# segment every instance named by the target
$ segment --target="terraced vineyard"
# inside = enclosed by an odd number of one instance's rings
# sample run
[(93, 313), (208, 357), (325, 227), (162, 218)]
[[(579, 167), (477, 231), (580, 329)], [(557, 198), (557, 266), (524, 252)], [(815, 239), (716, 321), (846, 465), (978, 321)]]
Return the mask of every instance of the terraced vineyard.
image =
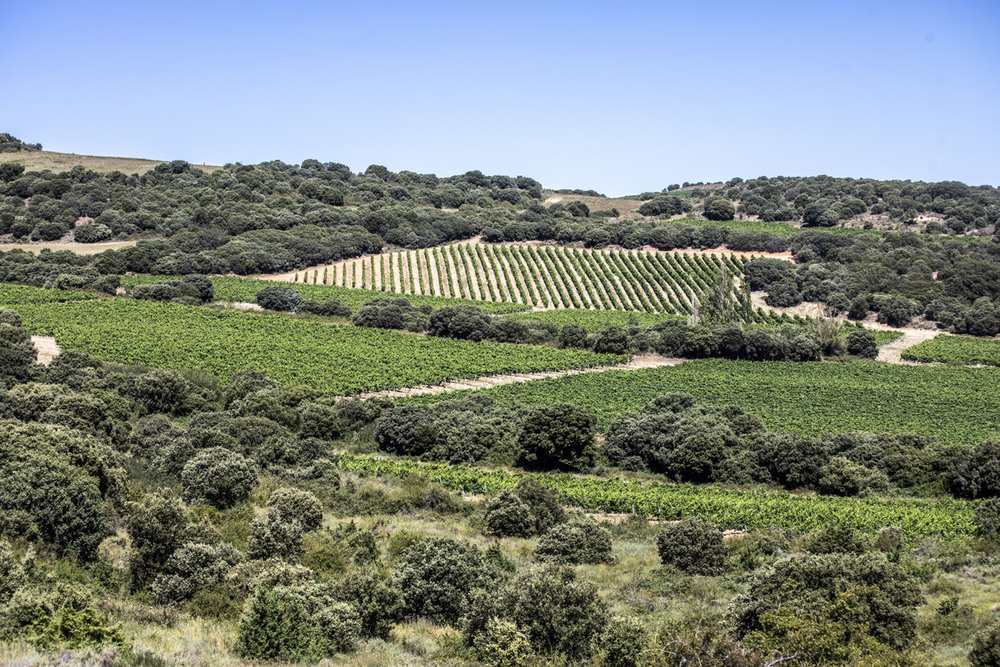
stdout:
[(808, 531), (835, 523), (872, 534), (887, 525), (898, 526), (911, 538), (938, 536), (949, 538), (972, 536), (974, 504), (960, 501), (932, 501), (909, 499), (872, 499), (800, 496), (787, 493), (750, 490), (729, 490), (706, 486), (654, 482), (643, 484), (636, 480), (606, 479), (563, 474), (535, 474), (439, 464), (419, 464), (414, 461), (345, 455), (338, 457), (341, 469), (363, 474), (402, 478), (421, 476), (456, 490), (492, 493), (516, 486), (521, 477), (530, 476), (555, 489), (569, 505), (603, 512), (630, 513), (672, 520), (695, 516), (726, 529), (756, 530), (774, 528)]
[(91, 292), (74, 290), (46, 289), (32, 286), (12, 284), (0, 284), (0, 306), (18, 304), (37, 304), (74, 301), (82, 301), (102, 298), (106, 295)]
[(1000, 341), (962, 336), (945, 335), (941, 334), (930, 340), (925, 341), (903, 351), (902, 358), (910, 361), (948, 363), (977, 364), (993, 366), (1000, 366)]
[(174, 369), (202, 368), (223, 381), (243, 368), (263, 370), (281, 385), (306, 385), (330, 394), (342, 395), (496, 374), (523, 373), (602, 366), (623, 362), (626, 357), (538, 346), (483, 343), (430, 337), (385, 330), (302, 321), (279, 315), (225, 311), (157, 302), (107, 298), (101, 301), (58, 304), (14, 305), (33, 334), (54, 336), (63, 349), (83, 350), (107, 361)]
[(615, 250), (590, 250), (557, 246), (502, 245), (469, 243), (461, 243), (430, 248), (389, 253), (350, 260), (324, 268), (294, 274), (293, 281), (302, 284), (322, 284), (403, 294), (470, 299), (475, 301), (516, 303), (537, 308), (567, 308), (627, 311), (687, 315), (716, 281), (723, 267), (733, 276), (740, 276), (746, 259), (739, 255), (712, 255)]
[[(1000, 370), (990, 368), (905, 366), (873, 363), (761, 362), (701, 360), (666, 368), (590, 373), (493, 388), (479, 392), (498, 401), (537, 404), (565, 402), (586, 406), (598, 415), (598, 428), (606, 428), (618, 414), (639, 409), (649, 400), (666, 392), (684, 392), (712, 402), (738, 405), (761, 418), (771, 430), (813, 435), (855, 431), (928, 434), (945, 443), (972, 445), (1000, 434), (1000, 397), (994, 388), (1000, 385)], [(406, 402), (428, 402), (461, 397), (458, 392), (445, 396), (415, 397)]]

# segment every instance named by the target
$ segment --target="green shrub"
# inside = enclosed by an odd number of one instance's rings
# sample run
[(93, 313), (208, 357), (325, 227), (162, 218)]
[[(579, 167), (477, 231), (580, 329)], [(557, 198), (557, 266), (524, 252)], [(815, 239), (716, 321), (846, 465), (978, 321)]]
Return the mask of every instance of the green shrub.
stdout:
[(21, 563), (17, 560), (7, 544), (0, 541), (0, 606), (6, 603), (13, 595), (18, 590), (26, 583), (25, 573)]
[(865, 490), (882, 491), (888, 489), (888, 479), (885, 474), (880, 471), (874, 471), (841, 456), (834, 456), (819, 471), (818, 489), (821, 493), (833, 495), (848, 496), (857, 495)]
[(277, 558), (291, 562), (297, 562), (303, 554), (303, 531), (302, 524), (297, 520), (285, 521), (284, 516), (276, 507), (270, 507), (265, 516), (254, 519), (250, 525), (247, 549), (247, 555), (250, 559), (259, 560), (270, 558)]
[(804, 550), (816, 554), (823, 554), (846, 553), (860, 554), (866, 552), (869, 546), (869, 541), (864, 535), (840, 523), (834, 523), (815, 531), (806, 537), (803, 546)]
[(537, 524), (529, 506), (522, 501), (515, 492), (509, 489), (505, 489), (487, 504), (484, 518), (488, 534), (500, 537), (529, 537), (535, 534)]
[(536, 550), (536, 555), (540, 561), (568, 565), (610, 563), (614, 562), (611, 536), (608, 530), (592, 521), (574, 521), (552, 527), (540, 538)]
[(477, 591), (469, 607), (463, 634), (466, 645), (475, 646), (494, 619), (509, 621), (526, 636), (533, 650), (538, 653), (548, 655), (562, 654), (570, 661), (580, 661), (594, 654), (597, 649), (597, 643), (608, 624), (607, 606), (600, 598), (593, 584), (578, 581), (573, 569), (557, 566), (537, 566), (515, 577), (498, 589)]
[(542, 533), (554, 526), (566, 521), (566, 513), (555, 490), (543, 484), (532, 477), (525, 476), (521, 478), (515, 488), (515, 492), (520, 500), (528, 506), (536, 524), (535, 529), (537, 533)]
[(188, 543), (175, 551), (167, 561), (164, 570), (150, 586), (151, 593), (161, 603), (176, 603), (192, 599), (199, 591), (223, 582), (226, 576), (233, 567), (245, 560), (244, 555), (227, 543), (215, 546), (206, 544)]
[(243, 658), (258, 660), (279, 661), (314, 660), (351, 650), (360, 635), (360, 623), (354, 609), (349, 605), (336, 601), (329, 589), (315, 584), (300, 586), (280, 586), (260, 589), (247, 602), (239, 623), (236, 652)]
[(594, 436), (595, 415), (590, 410), (568, 403), (555, 403), (551, 405), (534, 408), (525, 418), (520, 439), (522, 448), (520, 464), (533, 468), (546, 469), (557, 468), (569, 470), (589, 469), (593, 464), (596, 451)]
[[(737, 597), (732, 606), (733, 623), (739, 637), (755, 631), (767, 633), (778, 630), (787, 621), (810, 621), (822, 627), (860, 640), (867, 636), (894, 649), (901, 649), (911, 644), (916, 636), (915, 608), (924, 601), (917, 581), (898, 565), (889, 562), (883, 554), (851, 554), (838, 553), (824, 555), (796, 554), (760, 572), (751, 580), (746, 593)], [(792, 615), (787, 619), (772, 617), (779, 611)], [(768, 629), (768, 615), (772, 620)]]
[(252, 464), (241, 455), (221, 447), (213, 447), (198, 453), (185, 465), (181, 474), (181, 479), (185, 500), (190, 504), (210, 504), (223, 510), (245, 499), (257, 483), (257, 474)]
[(258, 305), (267, 310), (282, 311), (297, 311), (302, 303), (303, 299), (301, 294), (291, 288), (274, 285), (263, 288), (256, 294), (256, 301)]
[(406, 615), (425, 617), (435, 622), (454, 624), (466, 609), (469, 595), (473, 589), (486, 585), (491, 579), (491, 572), (476, 549), (447, 538), (433, 538), (412, 543), (401, 556), (396, 564), (394, 578), (403, 595)]
[(384, 577), (377, 571), (370, 568), (359, 568), (353, 570), (336, 584), (335, 593), (337, 599), (351, 605), (357, 612), (360, 624), (360, 636), (366, 638), (388, 639), (392, 627), (402, 619), (404, 604), (402, 593), (391, 579)]
[(648, 642), (648, 634), (643, 624), (637, 619), (630, 617), (615, 618), (610, 621), (604, 634), (601, 638), (601, 644), (603, 648), (601, 664), (610, 667), (636, 667), (642, 663), (642, 654)]
[(492, 667), (520, 667), (528, 661), (532, 654), (531, 645), (526, 635), (512, 621), (496, 618), (492, 618), (487, 621), (484, 631), (475, 637), (473, 644), (477, 656), (483, 664)]
[(974, 637), (972, 647), (969, 654), (969, 659), (971, 667), (995, 667), (1000, 664), (1000, 623), (995, 623)]
[(673, 566), (686, 573), (713, 576), (721, 573), (725, 564), (726, 552), (722, 531), (717, 527), (694, 517), (675, 524), (667, 525), (657, 538), (658, 553), (663, 564)]
[(977, 508), (973, 518), (973, 522), (976, 536), (988, 540), (1000, 540), (1000, 498), (992, 498), (981, 502)]
[(865, 330), (856, 330), (849, 333), (846, 340), (847, 350), (848, 354), (866, 358), (874, 358), (878, 356), (878, 347), (874, 334)]
[(282, 521), (289, 522), (295, 520), (299, 522), (306, 533), (320, 528), (323, 520), (322, 503), (311, 493), (293, 488), (283, 487), (273, 492), (268, 500), (268, 508), (274, 510)]
[(161, 572), (172, 555), (184, 542), (188, 520), (181, 501), (167, 490), (146, 495), (140, 503), (130, 503), (126, 509), (126, 528), (132, 545), (127, 558), (130, 591), (140, 591)]

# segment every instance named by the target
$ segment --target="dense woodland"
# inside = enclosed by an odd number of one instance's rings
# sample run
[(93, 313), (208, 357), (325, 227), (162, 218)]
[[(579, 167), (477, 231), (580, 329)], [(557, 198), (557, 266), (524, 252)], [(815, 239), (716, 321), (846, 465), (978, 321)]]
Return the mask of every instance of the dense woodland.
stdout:
[[(987, 347), (1000, 329), (1000, 200), (994, 187), (812, 177), (676, 185), (639, 196), (638, 212), (590, 211), (594, 190), (560, 190), (570, 200), (546, 206), (541, 184), (530, 178), (467, 173), (449, 178), (311, 161), (200, 169), (176, 160), (142, 174), (26, 171), (16, 162), (0, 162), (0, 233), (15, 241), (139, 240), (136, 245), (85, 257), (68, 251), (0, 252), (1, 282), (0, 321), (0, 660), (16, 664), (369, 664), (677, 666), (963, 666), (1000, 665), (1000, 428), (992, 411), (996, 369), (942, 367), (934, 375), (871, 360), (898, 332), (873, 331), (852, 323), (870, 316), (891, 327), (929, 321)], [(741, 290), (724, 271), (687, 317), (657, 313), (575, 314), (495, 311), (460, 300), (220, 277), (299, 269), (391, 248), (420, 248), (475, 236), (491, 243), (529, 240), (590, 247), (718, 248), (794, 255), (792, 262), (762, 256), (741, 264)], [(404, 398), (342, 396), (303, 374), (333, 366), (395, 385), (374, 350), (394, 346), (397, 366), (419, 350), (435, 383), (473, 350), (478, 374), (552, 368), (579, 370), (647, 353), (707, 360), (642, 371), (612, 371), (510, 385), (513, 399), (488, 390)], [(846, 319), (758, 318), (748, 304), (751, 289), (776, 308), (816, 301)], [(786, 385), (740, 396), (736, 366), (745, 374), (787, 379)], [(63, 351), (43, 366), (30, 336), (55, 335)], [(756, 410), (772, 392), (810, 417)], [(903, 390), (915, 382), (946, 399), (925, 405)], [(255, 301), (264, 312), (234, 312), (218, 302), (220, 291), (231, 301)], [(695, 388), (658, 390), (689, 367)], [(0, 134), (2, 151), (41, 150)], [(160, 356), (136, 363), (137, 335)], [(877, 420), (848, 428), (850, 412)], [(910, 427), (929, 415), (942, 430)], [(332, 340), (330, 348), (291, 345)]]

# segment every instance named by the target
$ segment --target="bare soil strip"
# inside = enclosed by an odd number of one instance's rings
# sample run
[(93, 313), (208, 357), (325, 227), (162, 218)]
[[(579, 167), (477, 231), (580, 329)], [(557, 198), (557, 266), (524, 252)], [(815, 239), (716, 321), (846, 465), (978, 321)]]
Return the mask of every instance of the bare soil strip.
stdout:
[(61, 350), (53, 337), (37, 336), (31, 336), (31, 340), (37, 352), (37, 361), (45, 366), (49, 365), (54, 358), (60, 354)]
[(571, 375), (612, 370), (633, 370), (637, 369), (672, 366), (683, 362), (683, 359), (669, 358), (656, 355), (642, 355), (634, 358), (631, 363), (583, 369), (520, 374), (498, 375), (456, 380), (436, 385), (423, 385), (393, 390), (387, 390), (367, 393), (354, 396), (356, 398), (386, 397), (395, 398), (418, 395), (435, 394), (454, 391), (483, 389), (507, 384), (528, 382), (536, 380)]

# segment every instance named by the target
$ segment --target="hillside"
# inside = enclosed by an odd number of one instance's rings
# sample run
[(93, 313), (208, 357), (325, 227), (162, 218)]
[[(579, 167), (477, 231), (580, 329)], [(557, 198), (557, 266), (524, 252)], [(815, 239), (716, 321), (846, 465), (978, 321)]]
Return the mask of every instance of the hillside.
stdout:
[(589, 190), (547, 191), (533, 178), (468, 172), (447, 177), (313, 160), (204, 168), (188, 163), (56, 155), (4, 135), (0, 167), (0, 473), (0, 663), (22, 665), (343, 665), (676, 667), (680, 665), (973, 667), (1000, 639), (1000, 246), (997, 190), (960, 184), (805, 177), (686, 185), (616, 200)]

